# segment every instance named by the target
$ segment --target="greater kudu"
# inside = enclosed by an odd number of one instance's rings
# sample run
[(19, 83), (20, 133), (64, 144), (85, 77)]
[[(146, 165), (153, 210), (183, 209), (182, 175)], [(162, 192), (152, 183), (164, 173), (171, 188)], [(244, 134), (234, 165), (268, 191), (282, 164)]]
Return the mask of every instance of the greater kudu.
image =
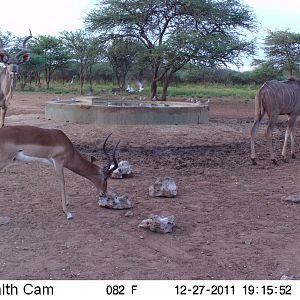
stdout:
[(19, 65), (27, 62), (31, 58), (26, 47), (27, 42), (32, 36), (31, 31), (30, 34), (24, 41), (21, 50), (12, 57), (5, 51), (2, 40), (0, 38), (0, 63), (3, 63), (5, 66), (0, 74), (0, 98), (1, 118), (1, 122), (0, 126), (3, 127), (4, 125), (4, 121), (7, 110), (7, 108), (12, 97), (12, 93), (15, 88), (18, 74)]
[(286, 160), (288, 137), (291, 136), (291, 152), (292, 158), (295, 158), (295, 150), (294, 141), (296, 124), (296, 120), (300, 112), (300, 80), (292, 78), (285, 81), (280, 81), (274, 80), (265, 82), (262, 87), (258, 91), (255, 100), (255, 120), (251, 130), (251, 158), (254, 165), (256, 165), (254, 144), (254, 140), (261, 120), (266, 112), (269, 118), (269, 123), (266, 132), (266, 137), (271, 159), (275, 165), (277, 163), (274, 153), (272, 142), (272, 133), (279, 115), (288, 115), (288, 120), (284, 143), (282, 151), (282, 156), (285, 162)]

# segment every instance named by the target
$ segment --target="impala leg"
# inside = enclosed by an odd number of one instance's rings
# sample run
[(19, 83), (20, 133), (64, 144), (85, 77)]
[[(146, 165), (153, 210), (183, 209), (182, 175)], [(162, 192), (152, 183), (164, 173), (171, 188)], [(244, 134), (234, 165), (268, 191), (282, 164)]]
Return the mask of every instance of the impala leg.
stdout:
[(56, 173), (61, 183), (61, 188), (62, 204), (62, 208), (67, 217), (68, 221), (70, 219), (72, 219), (72, 215), (67, 209), (67, 205), (66, 196), (65, 187), (64, 172), (63, 167), (59, 166), (56, 164), (54, 164)]
[(277, 160), (276, 162), (273, 146), (272, 139), (272, 135), (278, 116), (279, 115), (275, 115), (270, 118), (268, 127), (267, 128), (266, 135), (267, 143), (269, 150), (271, 159), (274, 164), (277, 164)]
[(250, 132), (251, 138), (251, 158), (253, 165), (255, 165), (257, 164), (255, 158), (256, 160), (255, 147), (255, 137), (257, 133), (258, 127), (259, 129), (260, 120), (258, 119), (256, 119), (252, 127)]

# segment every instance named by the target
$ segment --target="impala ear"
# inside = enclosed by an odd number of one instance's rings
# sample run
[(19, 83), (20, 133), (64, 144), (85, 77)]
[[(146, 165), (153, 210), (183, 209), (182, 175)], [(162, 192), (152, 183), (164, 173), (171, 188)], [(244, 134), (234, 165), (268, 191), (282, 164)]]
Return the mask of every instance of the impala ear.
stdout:
[(29, 61), (30, 60), (30, 56), (29, 53), (24, 54), (22, 55), (22, 59), (20, 60), (19, 64), (23, 64)]
[(91, 156), (91, 162), (93, 163), (98, 160), (93, 156)]

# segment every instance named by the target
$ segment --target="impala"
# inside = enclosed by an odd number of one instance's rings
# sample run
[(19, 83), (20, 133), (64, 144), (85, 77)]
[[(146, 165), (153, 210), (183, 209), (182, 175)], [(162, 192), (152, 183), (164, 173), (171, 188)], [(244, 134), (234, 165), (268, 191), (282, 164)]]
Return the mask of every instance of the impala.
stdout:
[(91, 181), (95, 186), (98, 193), (102, 192), (107, 193), (107, 180), (112, 172), (118, 168), (118, 164), (115, 155), (116, 149), (119, 143), (114, 147), (112, 158), (109, 155), (106, 149), (106, 143), (110, 135), (105, 140), (103, 144), (103, 151), (109, 163), (102, 168), (94, 164), (95, 158), (91, 156), (91, 162), (84, 158), (76, 149), (70, 140), (61, 130), (53, 129), (47, 129), (31, 126), (9, 126), (0, 128), (0, 170), (12, 163), (16, 161), (33, 162), (39, 162), (53, 166), (61, 184), (62, 208), (68, 219), (72, 219), (72, 214), (67, 211), (67, 203), (65, 191), (64, 167)]

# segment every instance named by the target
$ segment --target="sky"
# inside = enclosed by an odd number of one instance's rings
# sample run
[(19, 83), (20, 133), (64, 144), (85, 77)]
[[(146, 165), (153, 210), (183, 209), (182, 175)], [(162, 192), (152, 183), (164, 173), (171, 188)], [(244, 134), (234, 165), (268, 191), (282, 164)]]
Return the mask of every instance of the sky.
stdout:
[[(1, 9), (0, 26), (1, 30), (12, 32), (15, 36), (26, 36), (31, 28), (33, 36), (42, 35), (56, 35), (65, 30), (75, 30), (83, 28), (84, 24), (83, 20), (87, 13), (95, 7), (95, 4), (101, 2), (98, 0), (21, 0), (14, 0), (8, 5), (6, 0), (0, 0), (0, 4), (5, 2), (8, 9), (4, 10)], [(241, 0), (247, 5), (251, 7), (260, 27), (255, 35), (258, 39), (258, 45), (260, 45), (268, 30), (282, 30), (289, 29), (290, 31), (300, 33), (300, 0)], [(246, 63), (245, 69), (249, 63), (249, 59)]]

